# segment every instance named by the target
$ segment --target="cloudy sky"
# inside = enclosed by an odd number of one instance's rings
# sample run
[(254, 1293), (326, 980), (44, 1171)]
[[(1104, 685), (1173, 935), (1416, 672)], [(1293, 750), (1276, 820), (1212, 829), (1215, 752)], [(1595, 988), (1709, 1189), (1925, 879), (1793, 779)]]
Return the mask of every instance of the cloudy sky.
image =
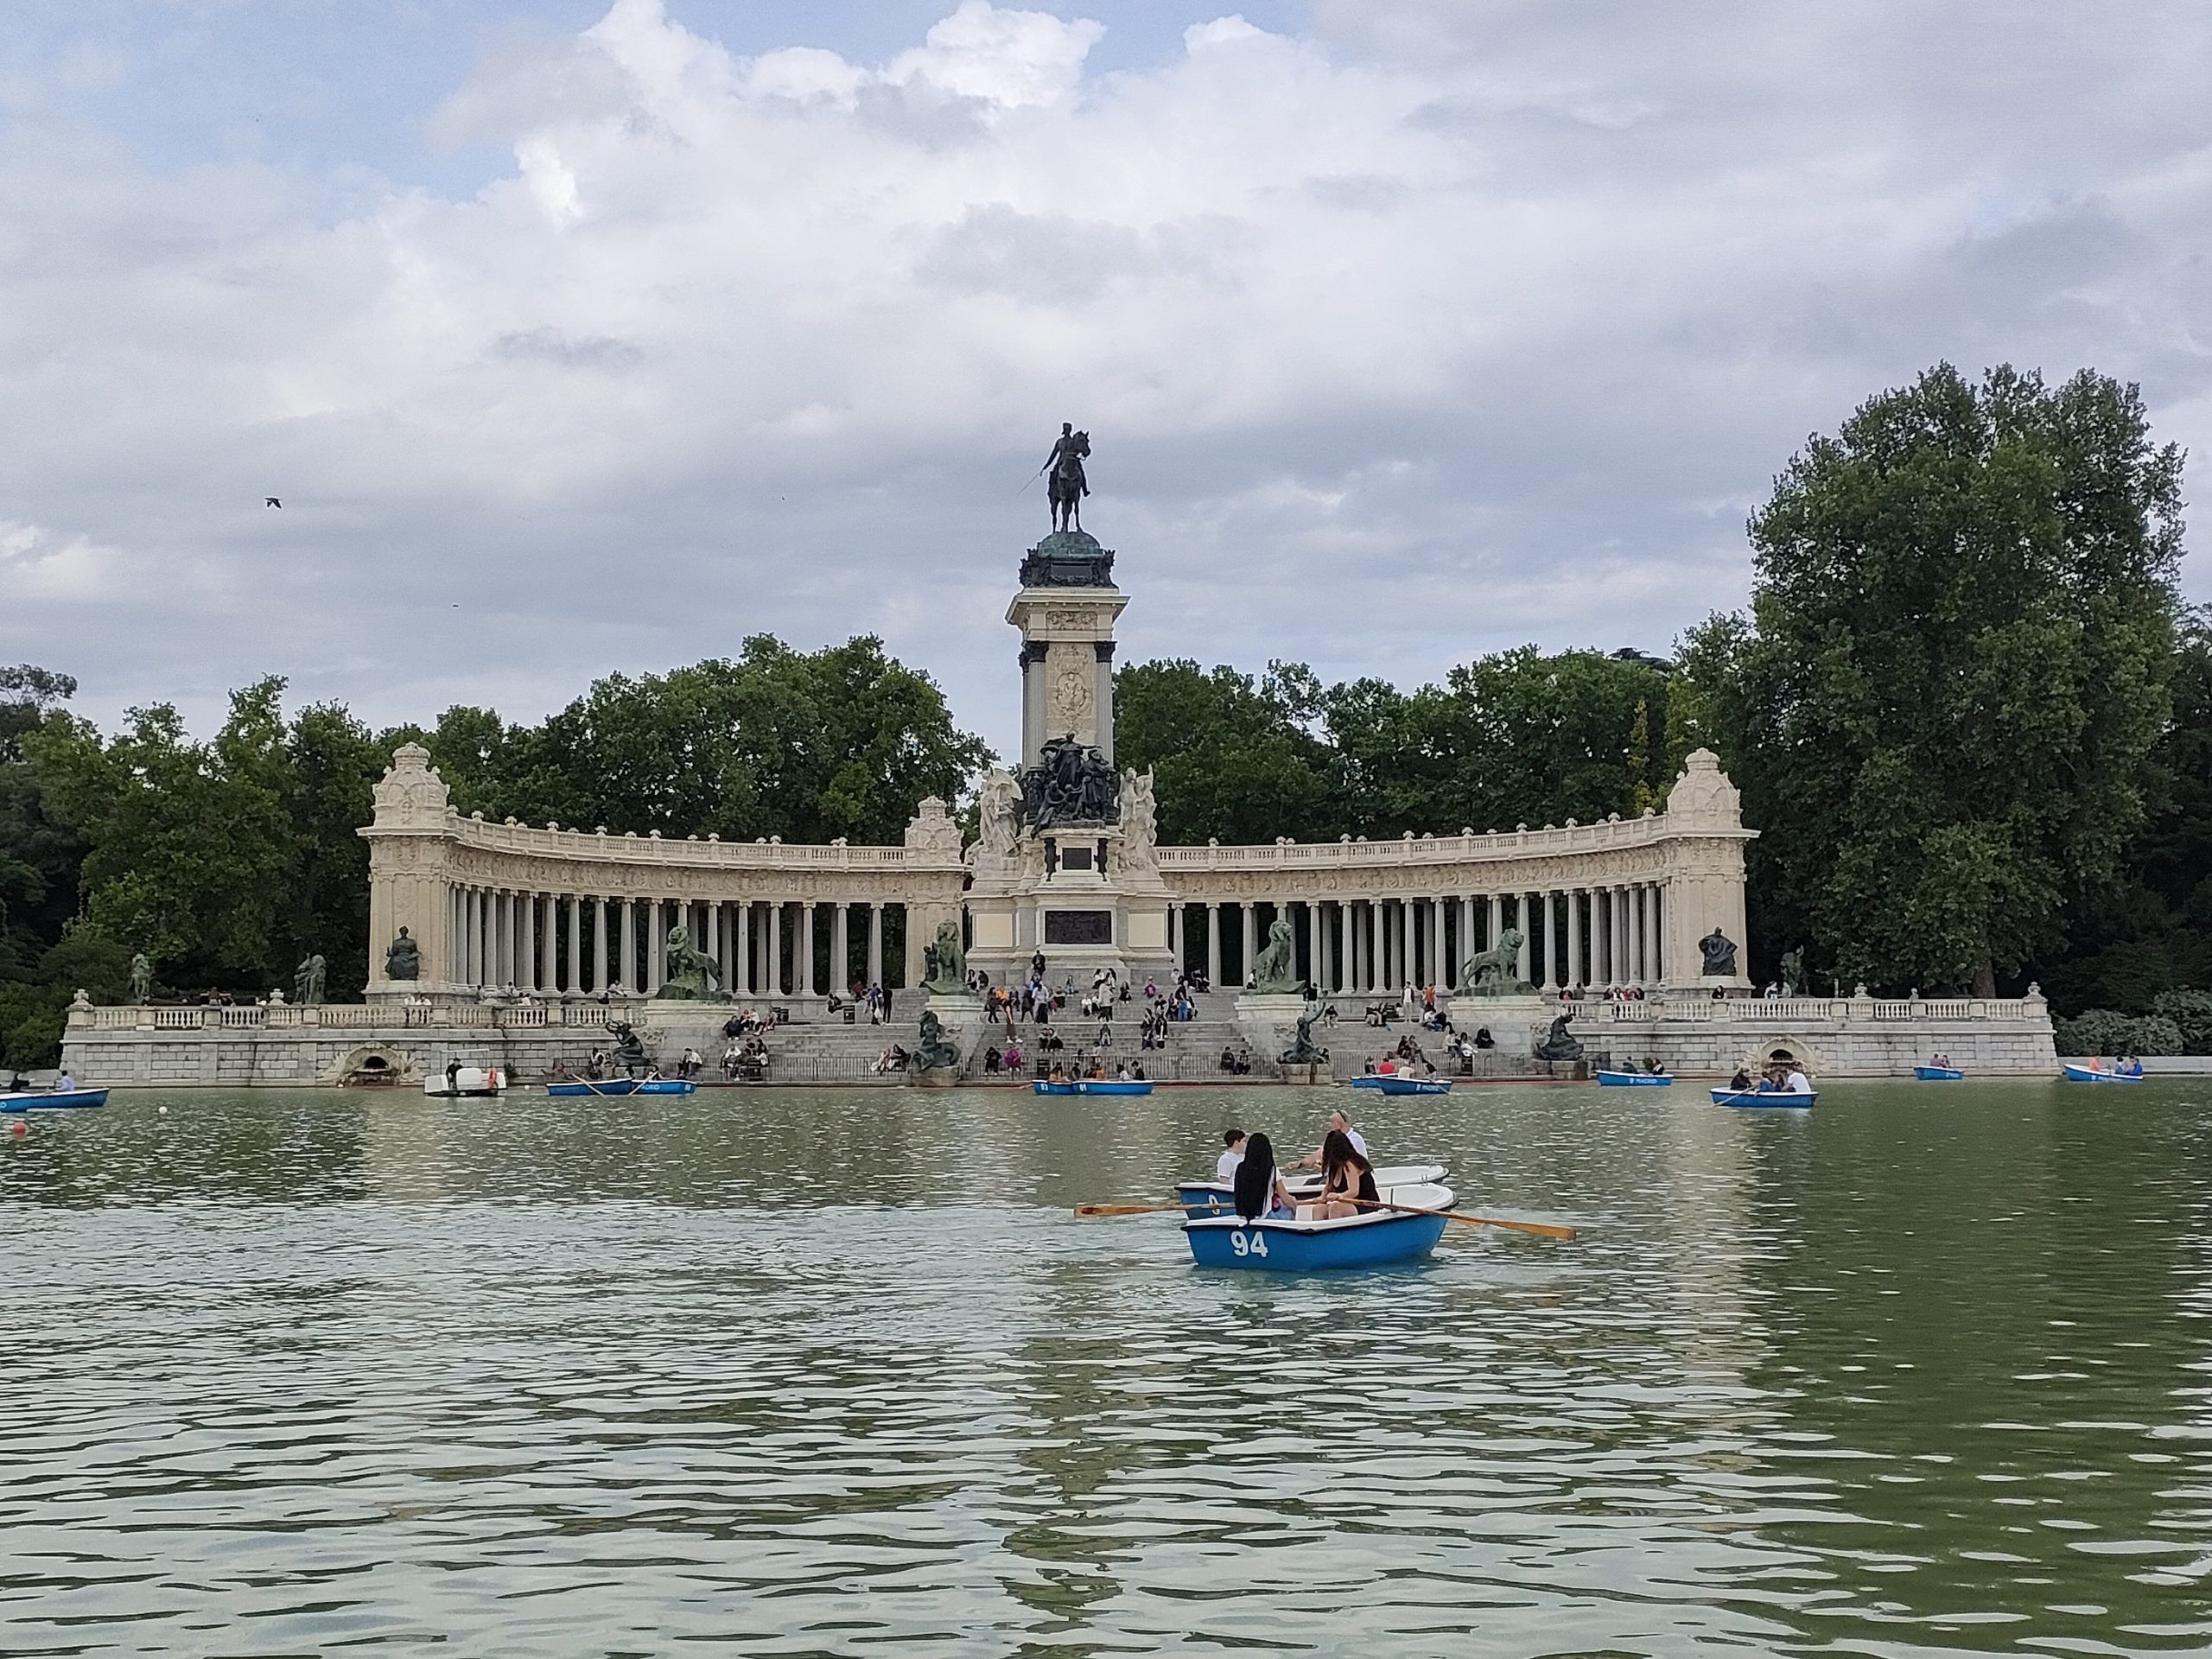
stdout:
[[(2141, 383), (2160, 433), (2190, 447), (2193, 499), (2212, 467), (2212, 10), (2199, 0), (1267, 0), (1222, 16), (1198, 0), (997, 9), (982, 0), (10, 0), (0, 86), (0, 657), (72, 671), (93, 717), (168, 698), (205, 726), (232, 685), (267, 671), (383, 723), (472, 701), (536, 718), (605, 671), (665, 670), (771, 631), (807, 647), (872, 631), (945, 684), (963, 721), (1008, 748), (1017, 730), (1014, 636), (1001, 619), (1020, 551), (1047, 527), (1035, 470), (1063, 418), (1094, 434), (1092, 530), (1120, 553), (1126, 660), (1173, 653), (1257, 669), (1274, 656), (1414, 683), (1475, 654), (1522, 642), (1667, 650), (1680, 628), (1745, 595), (1745, 518), (1802, 437), (1934, 360), (2097, 368)], [(2185, 585), (2212, 599), (2201, 555)]]

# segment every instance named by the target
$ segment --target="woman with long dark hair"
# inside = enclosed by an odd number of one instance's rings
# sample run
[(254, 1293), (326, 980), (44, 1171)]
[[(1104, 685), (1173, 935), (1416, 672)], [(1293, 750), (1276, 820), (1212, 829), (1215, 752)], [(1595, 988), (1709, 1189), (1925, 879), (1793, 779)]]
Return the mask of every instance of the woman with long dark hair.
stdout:
[(1233, 1202), (1238, 1216), (1247, 1222), (1266, 1217), (1287, 1219), (1295, 1217), (1295, 1209), (1287, 1189), (1278, 1173), (1271, 1143), (1266, 1134), (1255, 1132), (1245, 1138), (1243, 1158), (1236, 1169), (1232, 1182)]
[(1355, 1147), (1349, 1135), (1343, 1129), (1331, 1128), (1319, 1152), (1324, 1173), (1322, 1194), (1315, 1210), (1316, 1219), (1331, 1219), (1357, 1216), (1379, 1203), (1379, 1193), (1369, 1158)]

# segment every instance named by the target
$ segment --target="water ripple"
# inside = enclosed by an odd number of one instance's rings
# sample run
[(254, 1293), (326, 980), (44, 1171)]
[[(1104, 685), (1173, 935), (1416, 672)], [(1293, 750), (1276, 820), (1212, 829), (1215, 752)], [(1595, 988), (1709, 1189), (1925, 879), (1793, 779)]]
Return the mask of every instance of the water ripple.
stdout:
[(467, 1107), (337, 1095), (136, 1096), (0, 1149), (0, 1196), (14, 1252), (3, 1356), (12, 1410), (0, 1478), (0, 1649), (21, 1654), (321, 1653), (359, 1646), (469, 1655), (618, 1655), (715, 1641), (754, 1654), (1498, 1653), (2202, 1651), (2212, 1631), (2208, 1105), (2202, 1089), (2160, 1082), (2110, 1105), (2041, 1084), (1834, 1087), (1814, 1122), (1772, 1122), (1670, 1098), (1508, 1088), (1377, 1104), (1367, 1130), (1389, 1153), (1449, 1160), (1465, 1202), (1577, 1218), (1588, 1230), (1569, 1248), (1458, 1231), (1427, 1268), (1308, 1281), (1194, 1271), (1171, 1220), (1074, 1221), (1074, 1202), (1157, 1194), (1233, 1116), (1298, 1144), (1333, 1096), (1185, 1091), (1068, 1108), (1024, 1096), (744, 1091), (582, 1116), (523, 1099)]

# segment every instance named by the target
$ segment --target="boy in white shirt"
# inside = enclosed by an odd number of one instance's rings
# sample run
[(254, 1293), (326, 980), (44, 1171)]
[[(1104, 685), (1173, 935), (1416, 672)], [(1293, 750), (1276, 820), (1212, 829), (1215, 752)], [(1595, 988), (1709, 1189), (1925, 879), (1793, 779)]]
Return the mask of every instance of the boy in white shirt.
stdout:
[(1231, 1128), (1224, 1131), (1224, 1138), (1225, 1149), (1217, 1160), (1216, 1179), (1224, 1184), (1231, 1184), (1243, 1157), (1246, 1135), (1242, 1128)]

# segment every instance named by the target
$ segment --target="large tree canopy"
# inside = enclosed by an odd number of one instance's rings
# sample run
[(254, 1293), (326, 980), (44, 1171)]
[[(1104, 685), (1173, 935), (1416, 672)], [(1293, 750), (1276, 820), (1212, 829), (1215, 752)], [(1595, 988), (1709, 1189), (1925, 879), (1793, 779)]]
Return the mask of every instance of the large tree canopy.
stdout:
[(1834, 436), (1815, 436), (1787, 468), (1751, 526), (1757, 569), (1751, 615), (1717, 618), (1692, 638), (1685, 659), (1756, 825), (1754, 930), (1770, 950), (1804, 942), (1835, 972), (1891, 985), (1972, 985), (1983, 992), (2059, 938), (2068, 893), (2110, 884), (2144, 812), (2145, 761), (2167, 721), (2181, 541), (2179, 450), (2152, 444), (2138, 391), (2084, 371), (2054, 390), (2033, 375), (1996, 368), (1978, 386), (1943, 365), (1859, 408)]
[(507, 726), (492, 710), (454, 708), (423, 738), (461, 810), (585, 828), (803, 842), (897, 842), (923, 796), (957, 799), (989, 756), (982, 741), (957, 729), (939, 688), (925, 675), (895, 662), (872, 636), (804, 654), (767, 635), (746, 639), (737, 659), (714, 659), (660, 676), (610, 676), (538, 727)]
[(1325, 688), (1306, 665), (1274, 663), (1258, 681), (1224, 666), (1207, 671), (1186, 659), (1125, 667), (1116, 677), (1117, 759), (1158, 772), (1162, 837), (1172, 842), (1267, 842), (1281, 834), (1303, 841), (1516, 827), (1632, 813), (1662, 796), (1691, 743), (1693, 723), (1668, 664), (1628, 653), (1570, 652), (1548, 657), (1527, 646), (1453, 669), (1446, 683), (1407, 692), (1371, 677)]
[(171, 705), (130, 711), (125, 730), (110, 741), (83, 720), (53, 718), (25, 741), (57, 813), (80, 830), (89, 847), (79, 873), (86, 919), (117, 948), (148, 953), (166, 984), (187, 990), (209, 984), (256, 990), (289, 982), (294, 963), (310, 951), (326, 955), (333, 995), (357, 994), (362, 984), (367, 858), (355, 830), (369, 816), (371, 787), (388, 751), (340, 709), (309, 708), (288, 723), (280, 707), (283, 682), (271, 677), (233, 694), (229, 719), (211, 742), (193, 740)]

